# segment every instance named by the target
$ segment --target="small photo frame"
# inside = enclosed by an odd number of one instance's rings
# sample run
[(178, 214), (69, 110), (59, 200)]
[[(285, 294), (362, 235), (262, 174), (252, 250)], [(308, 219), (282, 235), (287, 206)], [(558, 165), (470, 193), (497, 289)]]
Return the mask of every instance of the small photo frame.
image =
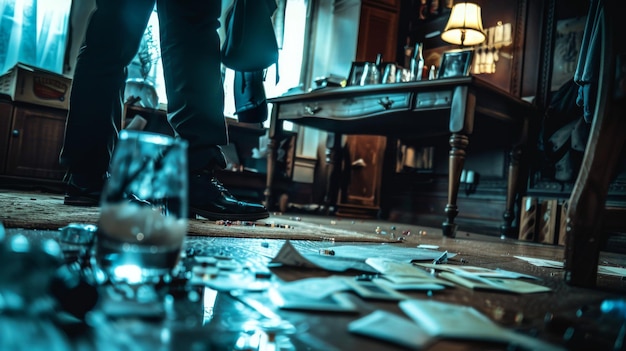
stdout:
[(438, 76), (438, 78), (442, 78), (459, 77), (468, 76), (469, 74), (474, 52), (473, 50), (451, 50), (443, 53), (441, 60)]
[(349, 86), (356, 86), (360, 85), (360, 81), (365, 67), (366, 62), (362, 62), (358, 61), (360, 62), (353, 62), (351, 66), (346, 85)]

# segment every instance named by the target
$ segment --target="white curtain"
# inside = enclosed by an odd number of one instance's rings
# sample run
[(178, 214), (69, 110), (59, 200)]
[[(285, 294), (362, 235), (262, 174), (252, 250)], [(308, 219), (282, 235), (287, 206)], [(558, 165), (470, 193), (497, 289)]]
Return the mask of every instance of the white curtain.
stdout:
[(19, 62), (61, 74), (63, 70), (63, 64), (66, 46), (69, 16), (71, 0), (0, 0), (0, 73), (3, 73)]

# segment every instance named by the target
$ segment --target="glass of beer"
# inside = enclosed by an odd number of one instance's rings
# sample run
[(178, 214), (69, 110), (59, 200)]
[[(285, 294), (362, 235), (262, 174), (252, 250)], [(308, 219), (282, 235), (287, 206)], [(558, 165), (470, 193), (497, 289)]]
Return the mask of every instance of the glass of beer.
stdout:
[(104, 187), (101, 202), (101, 209), (95, 245), (95, 261), (111, 284), (125, 284), (129, 286), (147, 285), (154, 286), (171, 276), (178, 263), (187, 231), (187, 198), (188, 194), (187, 161), (187, 141), (155, 133), (123, 130), (119, 136), (109, 169), (110, 177)]

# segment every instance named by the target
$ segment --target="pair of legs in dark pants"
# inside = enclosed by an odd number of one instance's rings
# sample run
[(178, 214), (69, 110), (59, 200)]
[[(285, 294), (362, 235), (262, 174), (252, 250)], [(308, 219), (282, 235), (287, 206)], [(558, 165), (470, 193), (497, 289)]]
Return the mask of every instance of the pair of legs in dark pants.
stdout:
[(121, 127), (123, 90), (126, 78), (126, 68), (136, 54), (151, 14), (156, 3), (159, 21), (161, 53), (168, 103), (168, 120), (177, 136), (189, 142), (188, 160), (190, 177), (190, 213), (222, 219), (254, 219), (267, 217), (267, 212), (263, 206), (235, 200), (212, 176), (213, 169), (224, 165), (224, 158), (218, 146), (228, 143), (227, 129), (223, 114), (224, 100), (221, 73), (220, 44), (217, 32), (221, 10), (221, 0), (97, 0), (97, 8), (90, 19), (84, 44), (79, 53), (73, 79), (64, 143), (59, 162), (68, 169), (69, 195), (76, 198), (85, 195), (95, 197), (101, 191), (118, 133)]

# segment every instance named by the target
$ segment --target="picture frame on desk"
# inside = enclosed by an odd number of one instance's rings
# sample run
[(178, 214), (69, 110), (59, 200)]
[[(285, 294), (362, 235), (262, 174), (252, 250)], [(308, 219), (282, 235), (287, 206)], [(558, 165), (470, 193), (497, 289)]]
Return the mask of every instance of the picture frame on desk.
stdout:
[(363, 61), (355, 61), (354, 63), (353, 61), (348, 75), (348, 77), (346, 82), (346, 86), (359, 86), (364, 69), (367, 62)]
[(451, 50), (443, 53), (439, 69), (438, 79), (445, 78), (469, 76), (469, 74), (474, 54), (474, 50)]

